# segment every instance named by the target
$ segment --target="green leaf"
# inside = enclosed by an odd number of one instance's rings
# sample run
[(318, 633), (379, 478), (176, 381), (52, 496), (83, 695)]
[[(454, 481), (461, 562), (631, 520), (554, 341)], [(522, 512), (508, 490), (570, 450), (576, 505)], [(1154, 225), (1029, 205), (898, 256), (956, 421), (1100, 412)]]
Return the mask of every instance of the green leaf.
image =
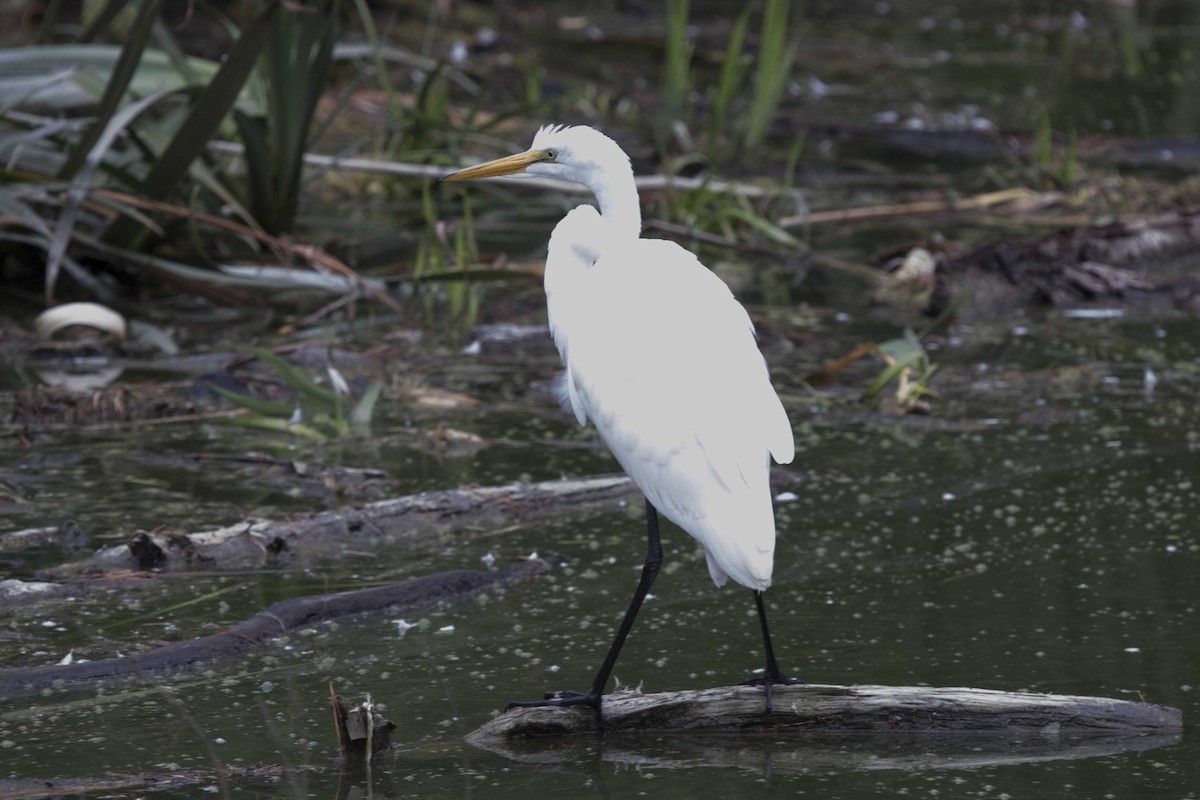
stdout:
[[(85, 45), (71, 44), (0, 48), (0, 108), (15, 106), (41, 111), (61, 112), (97, 102), (102, 95), (122, 54), (122, 48), (114, 45)], [(143, 54), (129, 88), (129, 94), (140, 96), (190, 85), (166, 53), (148, 48)], [(218, 71), (218, 64), (192, 56), (188, 61), (192, 73), (209, 81)], [(260, 113), (253, 96), (244, 95), (239, 98), (238, 105), (249, 113)]]
[(61, 178), (70, 179), (82, 165), (117, 110), (136, 72), (152, 33), (153, 24), (160, 10), (161, 0), (142, 0), (132, 28), (123, 46), (100, 101), (94, 113), (94, 119), (88, 129), (72, 149), (69, 158), (58, 173)]
[(289, 386), (313, 400), (317, 401), (331, 408), (336, 408), (341, 400), (334, 392), (318, 385), (302, 374), (292, 365), (280, 357), (263, 348), (252, 348), (251, 352), (265, 365), (278, 375)]
[(353, 410), (351, 420), (356, 427), (364, 428), (369, 425), (373, 416), (373, 412), (378, 400), (382, 393), (383, 385), (381, 381), (371, 381)]
[(725, 126), (732, 100), (742, 88), (745, 72), (749, 62), (742, 53), (745, 33), (750, 18), (751, 6), (743, 10), (732, 30), (719, 76), (717, 90), (713, 103), (709, 134), (710, 148), (714, 148)]
[(60, 265), (72, 236), (78, 212), (91, 186), (93, 177), (113, 142), (132, 122), (140, 114), (174, 90), (170, 90), (151, 95), (124, 108), (109, 119), (94, 145), (86, 156), (83, 164), (74, 175), (68, 190), (67, 198), (57, 220), (54, 235), (48, 251), (45, 275), (45, 292), (48, 303), (52, 298)]
[[(217, 73), (192, 104), (187, 118), (143, 182), (142, 192), (151, 199), (164, 200), (188, 171), (191, 163), (204, 152), (210, 139), (235, 103), (254, 67), (268, 35), (272, 18), (280, 6), (279, 0), (272, 0), (246, 28), (233, 46)], [(140, 239), (144, 230), (127, 218), (122, 218), (111, 227), (105, 237), (106, 241), (119, 244), (128, 244)]]
[[(894, 379), (905, 369), (912, 366), (926, 356), (924, 351), (919, 348), (908, 352), (888, 366), (863, 392), (863, 397), (869, 399), (874, 398), (888, 383)], [(891, 340), (896, 343), (901, 340)], [(884, 350), (884, 344), (879, 348)]]
[[(128, 0), (110, 0), (100, 12), (96, 14), (90, 25), (77, 38), (77, 43), (87, 43), (93, 41), (113, 22), (128, 3)], [(144, 2), (143, 7), (150, 4)]]
[(295, 410), (293, 405), (251, 396), (238, 393), (217, 385), (210, 381), (206, 383), (212, 391), (241, 407), (260, 415), (286, 419), (290, 419)]
[(327, 437), (319, 431), (301, 423), (297, 423), (275, 417), (268, 417), (252, 415), (244, 415), (223, 420), (224, 424), (237, 425), (300, 435), (316, 441), (326, 441)]

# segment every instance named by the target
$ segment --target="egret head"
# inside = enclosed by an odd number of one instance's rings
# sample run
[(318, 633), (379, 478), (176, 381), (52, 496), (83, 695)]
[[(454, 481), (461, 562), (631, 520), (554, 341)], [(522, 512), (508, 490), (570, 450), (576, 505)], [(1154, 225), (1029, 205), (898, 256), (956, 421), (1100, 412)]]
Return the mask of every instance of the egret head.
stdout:
[(640, 209), (633, 170), (628, 157), (614, 141), (599, 131), (586, 126), (544, 126), (536, 134), (531, 148), (527, 151), (464, 169), (446, 176), (441, 180), (460, 181), (503, 176), (528, 176), (557, 179), (582, 184), (596, 196), (600, 210), (611, 231), (637, 239), (641, 229)]
[(460, 181), (502, 176), (530, 176), (559, 179), (579, 183), (595, 190), (606, 181), (611, 181), (614, 176), (627, 174), (632, 178), (632, 170), (628, 157), (612, 139), (599, 131), (587, 126), (544, 126), (536, 133), (530, 150), (464, 169), (446, 176), (441, 180)]

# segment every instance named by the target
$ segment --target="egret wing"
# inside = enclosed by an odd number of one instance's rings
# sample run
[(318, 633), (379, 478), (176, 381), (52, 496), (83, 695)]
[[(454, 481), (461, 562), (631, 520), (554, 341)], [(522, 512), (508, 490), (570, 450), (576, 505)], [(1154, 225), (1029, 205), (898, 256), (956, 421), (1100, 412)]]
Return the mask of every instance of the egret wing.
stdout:
[(705, 545), (719, 583), (726, 572), (747, 585), (764, 586), (769, 580), (774, 534), (767, 470), (769, 454), (782, 461), (792, 457), (792, 432), (756, 345), (751, 321), (725, 285), (685, 250), (670, 242), (640, 239), (634, 244), (610, 248), (586, 275), (580, 301), (570, 306), (574, 314), (561, 322), (570, 332), (567, 379), (572, 398), (594, 423), (614, 455), (655, 506)]

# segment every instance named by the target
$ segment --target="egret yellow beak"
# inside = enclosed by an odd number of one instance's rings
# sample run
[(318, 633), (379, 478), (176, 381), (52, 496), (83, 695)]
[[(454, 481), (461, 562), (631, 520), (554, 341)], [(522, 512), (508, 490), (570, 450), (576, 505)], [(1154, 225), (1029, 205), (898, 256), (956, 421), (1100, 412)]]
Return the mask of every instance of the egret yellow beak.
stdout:
[(530, 150), (525, 152), (504, 157), (466, 168), (442, 177), (441, 181), (463, 181), (510, 175), (524, 171), (529, 165), (542, 161), (550, 160), (552, 156), (550, 152), (542, 150)]

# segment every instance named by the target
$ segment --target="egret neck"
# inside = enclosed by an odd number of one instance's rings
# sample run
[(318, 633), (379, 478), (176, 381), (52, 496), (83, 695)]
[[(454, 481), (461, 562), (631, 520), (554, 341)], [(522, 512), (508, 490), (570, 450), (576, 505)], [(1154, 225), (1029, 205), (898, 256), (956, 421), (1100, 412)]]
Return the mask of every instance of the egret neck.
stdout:
[(640, 238), (642, 226), (640, 201), (632, 167), (628, 157), (614, 144), (611, 156), (607, 153), (597, 169), (587, 171), (585, 184), (595, 195), (601, 214), (613, 236), (629, 240)]

